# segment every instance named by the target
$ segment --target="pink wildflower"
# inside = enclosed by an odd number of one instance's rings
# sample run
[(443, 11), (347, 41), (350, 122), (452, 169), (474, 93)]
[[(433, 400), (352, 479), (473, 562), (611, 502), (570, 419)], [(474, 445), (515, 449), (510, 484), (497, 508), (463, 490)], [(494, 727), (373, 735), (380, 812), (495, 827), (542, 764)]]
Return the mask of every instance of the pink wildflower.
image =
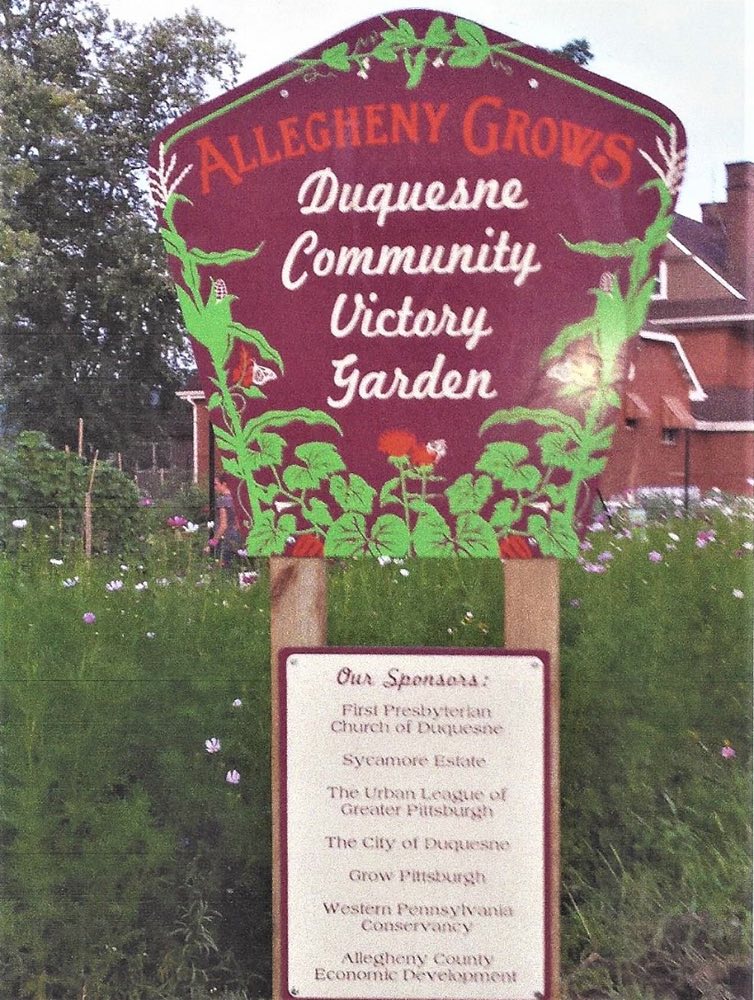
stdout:
[(736, 752), (733, 747), (726, 743), (720, 750), (721, 756), (725, 759), (731, 759), (736, 757)]
[(93, 612), (89, 611), (82, 614), (82, 621), (87, 625), (96, 623), (96, 616)]
[(237, 770), (233, 769), (228, 771), (225, 779), (227, 783), (234, 785), (238, 785), (240, 782), (240, 775)]
[(648, 553), (648, 558), (650, 562), (654, 563), (658, 563), (662, 561), (663, 557), (661, 553), (657, 550), (653, 550)]

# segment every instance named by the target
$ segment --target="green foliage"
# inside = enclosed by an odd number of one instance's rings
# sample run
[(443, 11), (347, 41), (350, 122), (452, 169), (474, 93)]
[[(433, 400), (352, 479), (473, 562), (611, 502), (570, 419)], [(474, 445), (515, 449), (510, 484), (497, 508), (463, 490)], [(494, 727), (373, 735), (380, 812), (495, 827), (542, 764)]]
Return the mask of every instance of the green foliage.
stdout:
[[(164, 259), (153, 226), (142, 174), (148, 148), (157, 130), (205, 98), (208, 87), (233, 81), (240, 60), (221, 25), (194, 12), (137, 27), (123, 20), (113, 23), (102, 7), (79, 0), (9, 0), (0, 6), (0, 106), (3, 110), (0, 150), (0, 256), (4, 282), (0, 298), (0, 369), (6, 426), (21, 427), (33, 412), (35, 425), (62, 446), (83, 416), (89, 437), (103, 450), (119, 450), (148, 431), (151, 439), (170, 422), (169, 406), (180, 379), (172, 361), (185, 350), (173, 293), (164, 277)], [(152, 385), (162, 385), (164, 409), (156, 411), (146, 405)]]
[[(81, 537), (85, 497), (93, 470), (75, 455), (54, 449), (40, 432), (21, 432), (11, 446), (0, 449), (0, 538), (13, 549), (30, 537), (47, 537), (61, 551)], [(98, 550), (124, 551), (135, 544), (141, 524), (137, 489), (127, 476), (108, 463), (98, 463), (92, 486), (93, 547)], [(28, 520), (28, 525), (22, 529), (12, 527), (13, 520)]]
[[(241, 591), (233, 577), (184, 560), (184, 534), (171, 534), (177, 556), (156, 543), (139, 575), (104, 559), (50, 566), (43, 551), (0, 555), (3, 663), (0, 699), (2, 902), (0, 906), (0, 969), (9, 997), (66, 1000), (86, 992), (103, 1000), (208, 1000), (209, 996), (269, 996), (269, 616), (266, 581)], [(569, 997), (663, 998), (691, 995), (714, 969), (720, 989), (745, 974), (749, 961), (751, 692), (750, 655), (754, 584), (749, 521), (723, 516), (724, 504), (704, 508), (714, 524), (673, 520), (628, 538), (608, 530), (592, 535), (594, 564), (610, 567), (600, 576), (571, 561), (563, 569), (561, 774), (562, 778), (563, 970)], [(502, 646), (502, 573), (494, 560), (374, 560), (331, 564), (328, 639), (335, 646)], [(697, 530), (715, 527), (716, 539), (697, 548)], [(214, 736), (222, 742), (218, 754), (207, 754), (203, 742)], [(242, 774), (238, 787), (223, 780), (231, 768)], [(726, 740), (736, 749), (735, 759), (720, 756)], [(116, 576), (125, 584), (118, 592), (104, 588)], [(81, 622), (85, 610), (97, 613), (93, 626)], [(75, 575), (81, 582), (69, 589), (61, 581)], [(662, 562), (649, 562), (651, 550), (662, 551)], [(399, 529), (391, 521), (373, 533)]]

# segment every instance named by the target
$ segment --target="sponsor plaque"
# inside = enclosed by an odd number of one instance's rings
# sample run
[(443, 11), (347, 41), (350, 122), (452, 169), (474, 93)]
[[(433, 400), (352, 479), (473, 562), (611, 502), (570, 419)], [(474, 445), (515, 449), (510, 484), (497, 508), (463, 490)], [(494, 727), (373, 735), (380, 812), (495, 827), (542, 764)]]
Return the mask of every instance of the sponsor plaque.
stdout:
[(279, 664), (280, 770), (281, 959), (275, 996), (289, 998), (456, 998), (460, 1000), (521, 1000), (550, 995), (550, 907), (553, 890), (548, 787), (552, 768), (548, 743), (549, 663), (545, 653), (496, 651), (299, 649), (282, 651)]

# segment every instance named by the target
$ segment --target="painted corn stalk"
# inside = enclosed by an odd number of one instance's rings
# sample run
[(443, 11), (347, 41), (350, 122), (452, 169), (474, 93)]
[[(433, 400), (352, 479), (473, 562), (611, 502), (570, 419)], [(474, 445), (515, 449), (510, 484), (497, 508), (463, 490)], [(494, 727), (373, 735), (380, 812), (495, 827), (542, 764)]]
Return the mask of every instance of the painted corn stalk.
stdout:
[(182, 118), (158, 137), (152, 155), (150, 183), (186, 329), (191, 336), (225, 471), (237, 479), (236, 496), (250, 554), (525, 558), (574, 555), (614, 434), (631, 341), (644, 323), (685, 162), (682, 127), (667, 109), (638, 94), (464, 19), (415, 10), (371, 20)]

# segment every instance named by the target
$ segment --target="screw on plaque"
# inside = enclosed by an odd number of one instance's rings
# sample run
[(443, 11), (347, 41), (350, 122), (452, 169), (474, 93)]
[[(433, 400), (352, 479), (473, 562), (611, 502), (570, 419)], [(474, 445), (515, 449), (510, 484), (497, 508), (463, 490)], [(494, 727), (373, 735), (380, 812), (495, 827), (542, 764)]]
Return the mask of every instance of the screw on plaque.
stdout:
[(298, 996), (298, 992), (299, 992), (296, 988), (292, 987), (291, 987), (289, 991), (290, 995), (296, 997), (294, 996)]
[(295, 657), (289, 657), (288, 662), (289, 666), (294, 666), (294, 667), (298, 665), (298, 661), (297, 657), (293, 656)]

